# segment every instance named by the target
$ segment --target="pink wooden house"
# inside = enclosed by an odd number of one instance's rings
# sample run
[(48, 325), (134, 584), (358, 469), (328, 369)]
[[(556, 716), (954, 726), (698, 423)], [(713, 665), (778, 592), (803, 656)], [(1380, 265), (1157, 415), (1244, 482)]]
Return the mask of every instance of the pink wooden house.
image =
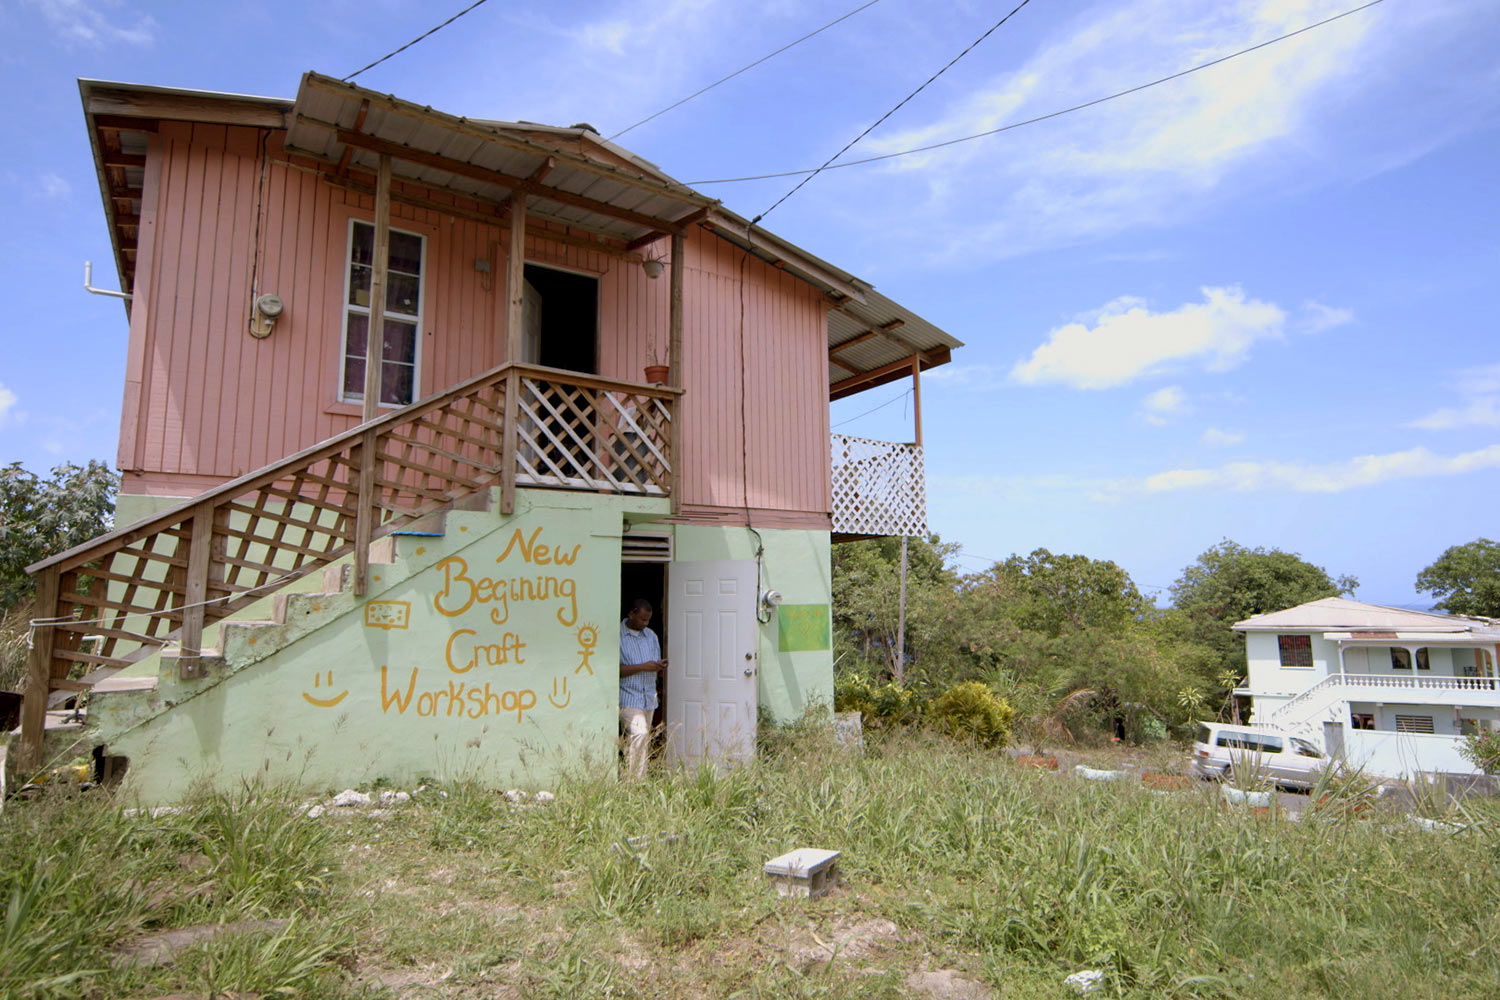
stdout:
[[(672, 666), (664, 680), (662, 717), (678, 760), (747, 753), (758, 709), (784, 719), (831, 698), (829, 543), (840, 538), (925, 531), (920, 440), (892, 444), (829, 435), (828, 401), (944, 364), (959, 342), (850, 275), (754, 225), (588, 129), (461, 119), (310, 72), (292, 101), (85, 81), (81, 91), (130, 327), (118, 463), (123, 475), (117, 531), (32, 568), (51, 628), (38, 631), (22, 725), (27, 763), (43, 764), (53, 729), (78, 727), (145, 797), (169, 799), (195, 777), (232, 781), (253, 772), (341, 782), (433, 772), (437, 763), (517, 778), (538, 768), (519, 748), (555, 748), (558, 767), (579, 753), (609, 754), (614, 736), (616, 646), (621, 603), (642, 595), (654, 602)], [(86, 694), (86, 722), (62, 711)]]

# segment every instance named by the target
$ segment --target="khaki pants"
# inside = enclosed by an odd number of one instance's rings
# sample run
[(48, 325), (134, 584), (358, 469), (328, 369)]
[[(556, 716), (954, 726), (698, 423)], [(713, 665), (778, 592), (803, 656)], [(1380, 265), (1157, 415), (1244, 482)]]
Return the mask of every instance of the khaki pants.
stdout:
[(631, 780), (644, 779), (649, 751), (649, 739), (651, 710), (639, 708), (622, 707), (618, 711), (624, 727), (626, 743), (626, 760), (625, 777)]

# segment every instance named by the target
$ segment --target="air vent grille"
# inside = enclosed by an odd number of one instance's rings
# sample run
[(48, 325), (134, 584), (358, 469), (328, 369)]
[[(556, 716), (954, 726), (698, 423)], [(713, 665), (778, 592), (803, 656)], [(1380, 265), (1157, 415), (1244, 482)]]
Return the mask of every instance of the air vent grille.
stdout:
[(669, 533), (653, 533), (630, 531), (622, 536), (622, 562), (671, 562), (673, 557), (673, 536)]

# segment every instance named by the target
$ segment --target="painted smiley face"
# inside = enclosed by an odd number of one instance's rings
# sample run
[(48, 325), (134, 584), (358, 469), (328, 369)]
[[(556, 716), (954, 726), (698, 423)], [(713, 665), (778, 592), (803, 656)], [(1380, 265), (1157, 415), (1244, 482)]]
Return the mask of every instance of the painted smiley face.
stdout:
[[(315, 696), (304, 691), (301, 696), (308, 702), (316, 707), (329, 708), (337, 706), (350, 692), (346, 689), (336, 695), (325, 698)], [(331, 691), (333, 687), (332, 669), (319, 674), (315, 674), (314, 681), (315, 689), (325, 686), (325, 680), (327, 689)]]

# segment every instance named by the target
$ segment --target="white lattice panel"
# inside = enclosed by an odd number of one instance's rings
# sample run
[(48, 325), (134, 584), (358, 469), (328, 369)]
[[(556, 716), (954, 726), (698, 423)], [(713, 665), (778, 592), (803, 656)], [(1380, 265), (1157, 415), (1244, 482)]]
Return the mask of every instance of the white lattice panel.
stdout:
[(873, 440), (843, 435), (832, 435), (832, 529), (834, 533), (882, 536), (924, 536), (927, 532), (925, 500), (925, 481), (922, 448), (916, 445)]

